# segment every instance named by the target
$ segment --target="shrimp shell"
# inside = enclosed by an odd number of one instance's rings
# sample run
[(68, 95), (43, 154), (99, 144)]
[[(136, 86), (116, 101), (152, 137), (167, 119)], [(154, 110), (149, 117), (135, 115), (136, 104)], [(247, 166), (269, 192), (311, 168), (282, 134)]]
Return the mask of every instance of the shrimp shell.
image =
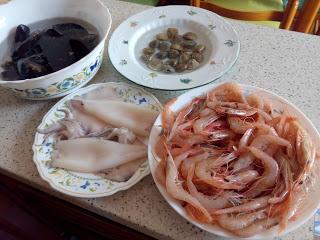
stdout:
[(255, 222), (249, 226), (245, 228), (234, 231), (232, 232), (235, 234), (240, 237), (249, 237), (255, 235), (264, 231), (278, 224), (279, 222), (280, 221), (276, 218), (264, 218), (266, 219), (262, 219)]
[(190, 195), (183, 187), (181, 183), (178, 178), (178, 172), (177, 168), (174, 163), (173, 159), (170, 153), (167, 148), (167, 150), (169, 155), (167, 159), (166, 174), (166, 188), (168, 193), (173, 197), (178, 200), (180, 200), (188, 203), (201, 212), (207, 221), (207, 222), (211, 222), (213, 220), (208, 212), (197, 199)]
[(248, 148), (253, 155), (261, 161), (264, 167), (264, 171), (261, 177), (258, 181), (254, 182), (252, 186), (243, 195), (249, 198), (253, 198), (257, 196), (261, 193), (274, 185), (279, 173), (279, 167), (275, 159), (258, 149), (254, 147), (248, 147)]
[(215, 215), (220, 215), (224, 214), (237, 213), (248, 212), (264, 208), (268, 205), (268, 200), (272, 197), (268, 196), (264, 196), (262, 197), (253, 199), (253, 200), (247, 202), (240, 205), (228, 208), (221, 209), (214, 212)]
[(265, 210), (260, 210), (255, 212), (243, 214), (237, 216), (233, 215), (224, 214), (217, 217), (217, 221), (220, 226), (228, 230), (233, 231), (242, 229), (247, 227), (254, 223), (257, 220), (263, 219), (267, 217)]

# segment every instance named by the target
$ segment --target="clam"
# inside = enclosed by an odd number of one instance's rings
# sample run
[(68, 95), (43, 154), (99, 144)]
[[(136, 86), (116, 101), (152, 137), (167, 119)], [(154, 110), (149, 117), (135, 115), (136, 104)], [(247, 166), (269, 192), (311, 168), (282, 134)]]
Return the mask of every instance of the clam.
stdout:
[(179, 63), (178, 58), (174, 58), (176, 59), (169, 59), (164, 62), (165, 65), (169, 65), (173, 67), (176, 67), (178, 64)]
[(154, 56), (150, 59), (150, 60), (147, 66), (151, 69), (157, 71), (161, 70), (163, 66), (162, 61), (158, 58)]
[(199, 44), (195, 46), (194, 51), (199, 53), (203, 53), (205, 51), (206, 47), (206, 46), (202, 44)]
[(144, 48), (143, 50), (143, 54), (146, 55), (151, 55), (156, 51), (152, 48)]
[(161, 41), (167, 41), (168, 39), (167, 33), (160, 33), (156, 35), (156, 39), (160, 40)]
[(158, 44), (158, 49), (161, 51), (168, 51), (170, 49), (171, 43), (167, 41), (160, 41), (159, 46)]
[(156, 58), (160, 59), (164, 59), (168, 56), (168, 52), (164, 51), (159, 51), (161, 52), (157, 52), (155, 55)]
[(193, 52), (195, 53), (192, 53), (192, 58), (196, 60), (197, 62), (201, 63), (203, 60), (203, 55), (197, 52)]
[(175, 71), (179, 73), (180, 73), (186, 70), (187, 68), (187, 64), (183, 63), (179, 63), (175, 68)]
[(195, 33), (191, 32), (186, 32), (188, 33), (183, 34), (183, 38), (187, 40), (193, 40), (193, 41), (197, 39), (197, 35)]
[(168, 28), (167, 31), (167, 35), (169, 39), (174, 39), (178, 34), (178, 29), (176, 28)]
[(179, 63), (186, 63), (191, 59), (191, 55), (184, 53), (182, 53), (179, 58)]
[(149, 45), (150, 48), (157, 48), (159, 45), (159, 40), (154, 40), (150, 42)]
[(148, 63), (150, 61), (151, 57), (151, 55), (143, 55), (145, 54), (141, 55), (141, 58), (143, 62)]
[(196, 44), (197, 43), (193, 40), (184, 40), (182, 43), (183, 47), (187, 48), (188, 49), (192, 49)]
[(194, 59), (190, 59), (188, 62), (187, 67), (188, 70), (193, 70), (199, 67), (200, 63)]
[(170, 49), (168, 52), (168, 58), (173, 59), (173, 58), (177, 58), (180, 54), (180, 52), (179, 51), (174, 49)]
[(175, 70), (172, 66), (168, 65), (163, 65), (162, 70), (163, 72), (168, 73), (174, 73), (175, 71)]
[(171, 39), (171, 42), (174, 43), (181, 44), (184, 40), (182, 36), (181, 35), (177, 35)]
[(141, 58), (150, 69), (157, 71), (161, 71), (165, 73), (172, 73), (176, 72), (180, 73), (186, 70), (193, 70), (199, 67), (201, 62), (203, 61), (203, 53), (206, 49), (206, 45), (196, 43), (197, 35), (192, 32), (187, 32), (182, 35), (179, 35), (179, 30), (173, 27), (169, 27), (165, 32), (159, 33), (155, 35), (155, 39), (149, 42), (149, 46), (143, 49), (143, 53)]
[(179, 44), (175, 43), (171, 45), (171, 49), (178, 50), (178, 51), (182, 51), (183, 49), (183, 47)]

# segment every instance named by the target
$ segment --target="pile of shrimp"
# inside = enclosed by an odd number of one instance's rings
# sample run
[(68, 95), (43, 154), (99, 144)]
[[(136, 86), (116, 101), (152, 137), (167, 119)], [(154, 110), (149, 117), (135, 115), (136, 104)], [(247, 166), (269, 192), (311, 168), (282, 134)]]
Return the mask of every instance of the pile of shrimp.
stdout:
[(190, 217), (200, 222), (216, 224), (233, 234), (242, 237), (249, 237), (278, 225), (280, 230), (284, 230), (288, 222), (297, 218), (302, 203), (306, 198), (314, 179), (316, 149), (310, 137), (295, 117), (284, 113), (276, 113), (269, 102), (252, 93), (245, 97), (240, 86), (234, 83), (225, 83), (204, 96), (195, 98), (192, 102), (177, 113), (173, 113), (170, 108), (174, 100), (167, 103), (162, 113), (162, 129), (160, 139), (155, 146), (154, 155), (159, 162), (155, 172), (157, 180), (165, 187), (168, 194), (181, 202)]

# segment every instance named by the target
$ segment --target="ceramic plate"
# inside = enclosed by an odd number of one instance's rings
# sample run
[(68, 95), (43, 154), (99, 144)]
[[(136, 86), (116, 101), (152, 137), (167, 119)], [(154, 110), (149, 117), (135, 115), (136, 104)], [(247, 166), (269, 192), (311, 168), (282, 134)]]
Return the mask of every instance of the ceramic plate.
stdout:
[[(212, 12), (202, 9), (189, 6), (168, 6), (164, 7), (156, 7), (140, 13), (129, 18), (118, 27), (114, 32), (109, 42), (109, 56), (114, 67), (123, 75), (135, 83), (151, 88), (167, 90), (177, 90), (193, 88), (202, 85), (206, 84), (220, 77), (232, 67), (238, 56), (240, 48), (240, 42), (237, 34), (231, 25), (224, 19)], [(178, 28), (180, 33), (184, 33), (189, 31), (194, 32), (199, 36), (197, 42), (205, 45), (207, 49), (204, 54), (204, 59), (199, 68), (191, 72), (187, 71), (180, 73), (167, 74), (150, 70), (143, 62), (140, 57), (142, 51), (154, 37), (158, 33), (165, 31), (169, 27), (174, 27)]]
[[(155, 122), (150, 135), (148, 150), (149, 165), (155, 182), (162, 195), (173, 209), (184, 218), (198, 227), (211, 233), (221, 236), (228, 237), (235, 240), (235, 236), (219, 227), (218, 225), (204, 224), (194, 220), (195, 219), (189, 217), (185, 210), (178, 201), (170, 197), (163, 186), (158, 182), (154, 175), (156, 167), (158, 163), (154, 156), (154, 147), (158, 140), (161, 129), (161, 114)], [(253, 92), (270, 101), (275, 111), (282, 112), (285, 108), (288, 114), (296, 116), (299, 120), (301, 124), (309, 133), (317, 149), (320, 147), (320, 136), (316, 128), (311, 122), (300, 110), (283, 98), (271, 92), (257, 87), (246, 85), (241, 85), (241, 86), (246, 96), (249, 92)], [(294, 221), (289, 222), (286, 229), (279, 233), (279, 228), (275, 227), (247, 239), (270, 239), (276, 236), (278, 237), (294, 230), (298, 228), (314, 215), (319, 207), (320, 182), (316, 180), (315, 183), (314, 191), (311, 191), (309, 197), (306, 199), (300, 214), (298, 218)], [(176, 101), (171, 106), (171, 110), (175, 112), (179, 111), (193, 99), (205, 93), (211, 89), (218, 87), (220, 85), (214, 84), (215, 85), (206, 86), (192, 90), (178, 97)]]
[[(51, 154), (53, 150), (53, 144), (54, 140), (51, 136), (45, 141), (43, 134), (36, 133), (33, 148), (34, 155), (33, 158), (41, 177), (49, 183), (56, 190), (68, 195), (87, 198), (109, 196), (121, 190), (128, 189), (150, 173), (147, 160), (146, 160), (129, 180), (125, 182), (116, 182), (108, 180), (96, 174), (88, 174), (73, 172), (58, 168), (53, 168), (48, 165), (51, 158)], [(41, 130), (50, 124), (64, 117), (63, 113), (56, 110), (66, 108), (66, 101), (71, 99), (76, 96), (85, 96), (86, 93), (93, 91), (98, 91), (107, 86), (112, 86), (116, 91), (118, 95), (123, 101), (128, 102), (149, 108), (157, 111), (161, 111), (161, 104), (153, 95), (138, 87), (134, 87), (124, 83), (103, 83), (99, 84), (94, 84), (79, 90), (67, 96), (54, 105), (44, 117), (42, 123), (38, 126)]]

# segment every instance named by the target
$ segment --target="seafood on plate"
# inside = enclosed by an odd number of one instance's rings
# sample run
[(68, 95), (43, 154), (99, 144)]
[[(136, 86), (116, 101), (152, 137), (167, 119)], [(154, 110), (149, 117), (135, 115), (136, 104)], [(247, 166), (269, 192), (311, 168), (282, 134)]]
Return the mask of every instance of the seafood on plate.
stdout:
[(107, 179), (120, 182), (127, 181), (147, 158), (147, 144), (151, 128), (158, 114), (156, 111), (127, 102), (123, 102), (117, 95), (113, 87), (109, 86), (103, 88), (98, 91), (92, 91), (87, 93), (83, 96), (77, 96), (65, 103), (67, 107), (59, 110), (64, 113), (64, 117), (43, 129), (36, 130), (41, 134), (45, 134), (46, 138), (50, 136), (55, 139), (54, 150), (51, 155), (50, 165), (53, 167), (62, 168), (73, 171), (85, 173), (101, 173)]
[(210, 91), (205, 95), (195, 98), (187, 105), (177, 112), (173, 112), (170, 107), (175, 100), (168, 102), (164, 107), (161, 117), (161, 132), (159, 138), (152, 151), (153, 156), (158, 162), (154, 174), (158, 183), (162, 185), (170, 196), (180, 201), (187, 214), (198, 222), (214, 224), (235, 235), (242, 237), (250, 237), (278, 225), (281, 232), (285, 229), (288, 222), (298, 217), (301, 202), (308, 197), (308, 191), (313, 185), (317, 168), (316, 155), (316, 147), (308, 133), (302, 126), (297, 118), (284, 112), (275, 111), (270, 102), (254, 93), (244, 94), (240, 86), (234, 83), (225, 83)]

